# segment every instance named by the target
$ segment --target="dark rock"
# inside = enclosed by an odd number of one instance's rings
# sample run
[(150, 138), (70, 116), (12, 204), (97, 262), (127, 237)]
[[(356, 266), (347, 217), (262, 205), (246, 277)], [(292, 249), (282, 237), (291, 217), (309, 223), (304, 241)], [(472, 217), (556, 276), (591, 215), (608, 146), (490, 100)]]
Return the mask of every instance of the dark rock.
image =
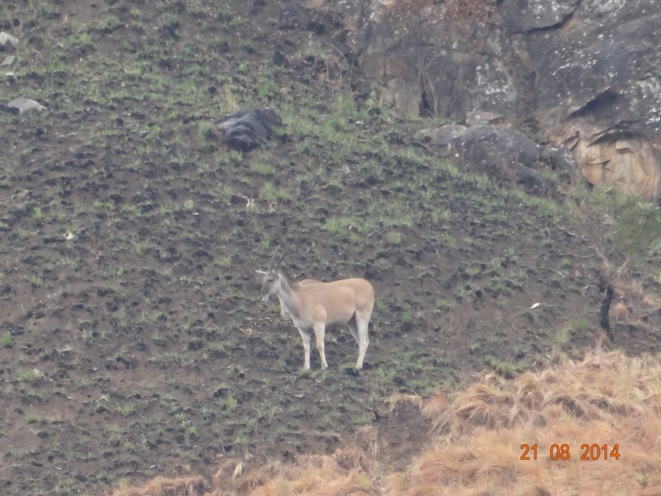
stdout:
[(468, 167), (487, 174), (496, 179), (513, 182), (521, 185), (530, 192), (550, 193), (554, 188), (553, 183), (544, 177), (533, 168), (539, 164), (541, 157), (541, 147), (532, 140), (519, 131), (487, 125), (476, 126), (469, 128), (457, 125), (446, 125), (433, 129), (425, 130), (420, 133), (433, 144), (442, 148), (444, 154), (458, 159)]
[(571, 151), (563, 145), (559, 147), (553, 148), (550, 149), (548, 158), (551, 166), (555, 171), (560, 171), (562, 179), (570, 180), (578, 174), (578, 166), (574, 157)]
[(273, 56), (272, 60), (275, 65), (280, 66), (287, 66), (287, 59), (285, 55), (281, 52), (276, 50), (273, 55)]
[(273, 135), (273, 126), (278, 126), (282, 124), (282, 119), (273, 109), (269, 107), (257, 108), (243, 110), (223, 117), (214, 122), (214, 126), (223, 133), (225, 140), (231, 148), (243, 151), (248, 151), (269, 141)]

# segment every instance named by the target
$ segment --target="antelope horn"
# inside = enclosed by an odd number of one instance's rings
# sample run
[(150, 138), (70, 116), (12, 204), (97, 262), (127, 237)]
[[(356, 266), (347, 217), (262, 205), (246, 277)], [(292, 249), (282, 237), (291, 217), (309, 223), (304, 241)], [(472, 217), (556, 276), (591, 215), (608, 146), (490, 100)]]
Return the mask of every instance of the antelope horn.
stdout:
[(285, 255), (288, 250), (288, 247), (281, 251), (281, 245), (278, 245), (274, 252), (269, 266), (269, 270), (276, 270), (280, 265)]
[(273, 269), (275, 265), (279, 249), (280, 249), (280, 245), (278, 245), (275, 250), (272, 256), (269, 266), (267, 270), (269, 271)]
[(284, 258), (284, 257), (288, 250), (288, 248), (284, 248), (279, 254), (276, 260), (274, 267), (274, 269), (278, 269), (279, 268), (281, 263)]

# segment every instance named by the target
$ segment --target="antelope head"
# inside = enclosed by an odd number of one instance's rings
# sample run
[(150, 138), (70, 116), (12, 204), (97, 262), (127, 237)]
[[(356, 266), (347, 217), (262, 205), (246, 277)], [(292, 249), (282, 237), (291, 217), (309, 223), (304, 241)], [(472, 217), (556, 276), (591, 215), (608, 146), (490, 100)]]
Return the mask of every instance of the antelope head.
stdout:
[(281, 286), (281, 276), (279, 269), (281, 263), (288, 249), (280, 250), (280, 245), (277, 246), (273, 254), (269, 267), (267, 271), (256, 271), (264, 276), (261, 291), (262, 302), (268, 301), (269, 297), (277, 294)]

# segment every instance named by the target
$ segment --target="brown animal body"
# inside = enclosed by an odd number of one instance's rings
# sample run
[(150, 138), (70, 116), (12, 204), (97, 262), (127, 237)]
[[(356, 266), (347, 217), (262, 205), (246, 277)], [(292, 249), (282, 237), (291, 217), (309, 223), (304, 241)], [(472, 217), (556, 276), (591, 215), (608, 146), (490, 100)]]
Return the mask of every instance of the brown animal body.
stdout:
[(269, 270), (265, 272), (261, 292), (262, 300), (266, 301), (272, 296), (276, 296), (280, 302), (282, 316), (290, 316), (294, 324), (298, 329), (303, 342), (304, 352), (304, 369), (310, 369), (310, 352), (311, 330), (315, 334), (316, 346), (320, 356), (322, 370), (328, 367), (326, 359), (324, 342), (326, 327), (347, 324), (352, 335), (358, 344), (359, 350), (356, 368), (362, 369), (366, 352), (369, 343), (368, 330), (375, 299), (373, 286), (366, 280), (361, 278), (352, 278), (329, 282), (323, 282), (312, 279), (306, 279), (298, 283), (292, 283), (278, 268), (284, 254), (276, 249)]

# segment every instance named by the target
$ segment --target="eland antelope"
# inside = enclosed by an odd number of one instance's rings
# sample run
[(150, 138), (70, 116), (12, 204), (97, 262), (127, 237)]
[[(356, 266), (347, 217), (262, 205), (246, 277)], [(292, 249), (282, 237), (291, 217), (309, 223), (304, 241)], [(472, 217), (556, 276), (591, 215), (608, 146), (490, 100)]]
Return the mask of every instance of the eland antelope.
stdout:
[(261, 291), (262, 301), (266, 301), (272, 296), (276, 296), (280, 301), (282, 317), (290, 316), (294, 324), (298, 329), (303, 342), (304, 354), (304, 369), (310, 369), (310, 345), (311, 337), (310, 330), (314, 331), (322, 369), (326, 369), (328, 365), (325, 357), (324, 340), (326, 327), (347, 324), (359, 347), (358, 358), (355, 367), (361, 370), (369, 342), (368, 328), (374, 305), (374, 289), (367, 280), (360, 278), (343, 279), (326, 283), (312, 279), (306, 279), (297, 283), (289, 280), (279, 268), (286, 251), (277, 246), (267, 271), (256, 271), (264, 276)]

